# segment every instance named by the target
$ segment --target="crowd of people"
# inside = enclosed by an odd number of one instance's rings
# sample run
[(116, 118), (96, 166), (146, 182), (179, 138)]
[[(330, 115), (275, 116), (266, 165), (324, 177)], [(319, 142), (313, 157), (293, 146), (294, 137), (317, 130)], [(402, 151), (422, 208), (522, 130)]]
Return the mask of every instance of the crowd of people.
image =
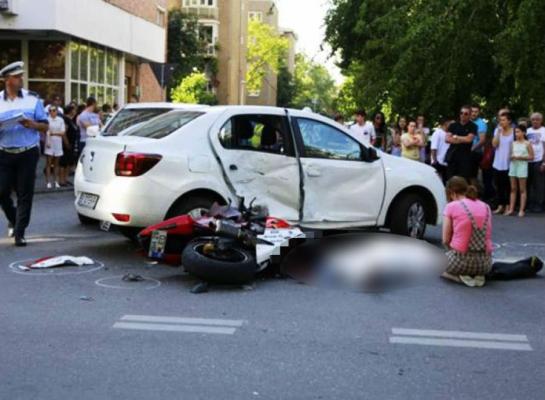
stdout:
[[(419, 115), (414, 119), (400, 116), (394, 124), (389, 126), (383, 113), (377, 111), (369, 121), (364, 110), (360, 110), (355, 113), (354, 123), (349, 126), (352, 135), (392, 155), (430, 164), (435, 168), (445, 183), (452, 177), (457, 176), (465, 178), (468, 183), (478, 188), (480, 197), (489, 204), (493, 205), (495, 214), (514, 215), (518, 206), (518, 217), (524, 217), (527, 210), (534, 212), (545, 212), (545, 130), (542, 113), (534, 112), (528, 117), (523, 117), (515, 120), (512, 112), (507, 108), (500, 109), (495, 117), (486, 122), (481, 116), (481, 108), (477, 104), (470, 106), (463, 106), (457, 119), (445, 117), (438, 120), (433, 132), (426, 125), (425, 116)], [(344, 124), (342, 117), (336, 116), (337, 122)]]
[(49, 124), (48, 130), (40, 135), (40, 144), (41, 152), (46, 158), (46, 163), (44, 168), (45, 180), (47, 189), (59, 188), (70, 185), (68, 178), (75, 168), (78, 158), (85, 146), (89, 134), (88, 129), (100, 129), (117, 109), (117, 104), (112, 105), (104, 104), (100, 109), (94, 97), (88, 97), (85, 104), (78, 104), (74, 101), (63, 107), (60, 96), (56, 96), (51, 100), (45, 100), (44, 107)]

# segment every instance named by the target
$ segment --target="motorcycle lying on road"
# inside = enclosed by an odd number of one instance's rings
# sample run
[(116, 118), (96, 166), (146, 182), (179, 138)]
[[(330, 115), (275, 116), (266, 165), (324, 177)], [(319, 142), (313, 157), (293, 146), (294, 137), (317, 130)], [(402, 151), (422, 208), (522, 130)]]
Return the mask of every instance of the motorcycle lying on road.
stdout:
[(273, 263), (279, 262), (283, 248), (288, 248), (291, 239), (297, 238), (304, 239), (304, 233), (298, 228), (283, 220), (269, 216), (266, 207), (253, 205), (253, 200), (247, 208), (242, 199), (240, 207), (236, 208), (230, 205), (223, 206), (215, 203), (209, 211), (202, 213), (200, 217), (194, 219), (189, 215), (179, 216), (149, 227), (140, 232), (138, 238), (148, 257), (176, 265), (182, 265), (187, 272), (205, 282), (241, 285), (252, 281), (256, 275)]

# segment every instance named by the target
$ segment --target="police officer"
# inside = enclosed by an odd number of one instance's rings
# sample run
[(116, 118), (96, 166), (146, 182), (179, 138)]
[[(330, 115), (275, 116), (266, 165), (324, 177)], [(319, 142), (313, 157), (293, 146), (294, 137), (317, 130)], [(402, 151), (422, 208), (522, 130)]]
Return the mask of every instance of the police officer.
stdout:
[[(15, 246), (26, 246), (25, 232), (30, 220), (36, 173), (36, 168), (40, 155), (39, 148), (40, 132), (46, 132), (48, 128), (48, 120), (41, 101), (36, 94), (23, 89), (23, 82), (24, 62), (15, 62), (6, 66), (0, 70), (0, 77), (5, 81), (5, 88), (0, 94), (0, 204), (7, 218), (9, 225), (8, 236), (15, 236)], [(11, 196), (12, 191), (15, 191), (17, 198), (17, 207), (15, 207)]]

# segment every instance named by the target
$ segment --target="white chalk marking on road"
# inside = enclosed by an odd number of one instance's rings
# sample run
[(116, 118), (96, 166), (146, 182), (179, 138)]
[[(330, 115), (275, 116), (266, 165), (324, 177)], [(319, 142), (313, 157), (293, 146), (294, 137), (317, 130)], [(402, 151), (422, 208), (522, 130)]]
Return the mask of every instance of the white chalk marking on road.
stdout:
[(439, 338), (408, 337), (399, 337), (395, 336), (389, 338), (390, 343), (397, 344), (409, 344), (433, 346), (456, 347), (476, 348), (485, 349), (511, 350), (524, 351), (533, 351), (532, 347), (526, 343), (502, 342), (481, 341), (475, 340), (437, 339)]
[(134, 315), (125, 315), (120, 319), (123, 321), (142, 322), (159, 323), (182, 324), (205, 325), (213, 326), (236, 327), (240, 327), (244, 324), (243, 320), (208, 319), (202, 318), (192, 318), (178, 317), (158, 316)]
[(514, 334), (486, 333), (475, 332), (455, 331), (428, 330), (397, 328), (392, 328), (392, 335), (424, 336), (431, 337), (451, 338), (462, 339), (471, 339), (494, 340), (503, 341), (524, 342), (528, 342), (528, 339), (526, 335)]

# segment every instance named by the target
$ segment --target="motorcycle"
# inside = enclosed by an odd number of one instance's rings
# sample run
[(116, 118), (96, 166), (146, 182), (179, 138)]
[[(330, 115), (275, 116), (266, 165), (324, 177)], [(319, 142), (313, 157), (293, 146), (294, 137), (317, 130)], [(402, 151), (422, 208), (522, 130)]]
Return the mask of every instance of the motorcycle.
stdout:
[(293, 243), (292, 239), (304, 240), (305, 235), (300, 229), (283, 220), (269, 216), (267, 208), (259, 205), (254, 206), (255, 198), (246, 208), (243, 198), (238, 208), (228, 205), (214, 204), (208, 212), (203, 212), (199, 218), (193, 218), (189, 215), (182, 215), (144, 229), (138, 237), (149, 258), (166, 262), (175, 265), (182, 265), (187, 272), (206, 282), (225, 284), (242, 284), (252, 281), (255, 275), (274, 263), (278, 263), (289, 247)]

